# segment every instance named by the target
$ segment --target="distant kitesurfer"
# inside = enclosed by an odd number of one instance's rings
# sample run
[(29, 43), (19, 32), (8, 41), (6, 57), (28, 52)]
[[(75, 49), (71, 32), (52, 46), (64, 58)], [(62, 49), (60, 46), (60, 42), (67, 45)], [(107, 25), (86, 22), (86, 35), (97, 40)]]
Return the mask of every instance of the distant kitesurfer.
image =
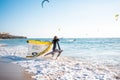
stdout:
[(118, 21), (119, 15), (120, 14), (116, 14), (115, 16), (115, 20)]
[(49, 0), (43, 0), (41, 4), (42, 8), (43, 8), (44, 3), (47, 2), (49, 3)]

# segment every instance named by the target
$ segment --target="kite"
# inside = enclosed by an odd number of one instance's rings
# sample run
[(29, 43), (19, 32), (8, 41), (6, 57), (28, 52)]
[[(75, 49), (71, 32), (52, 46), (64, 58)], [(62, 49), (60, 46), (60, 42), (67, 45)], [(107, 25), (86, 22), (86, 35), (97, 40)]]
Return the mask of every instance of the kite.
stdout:
[(47, 2), (49, 3), (49, 0), (43, 0), (41, 4), (42, 8), (43, 8), (44, 3)]
[(115, 16), (115, 20), (118, 21), (119, 15), (120, 14), (116, 14)]

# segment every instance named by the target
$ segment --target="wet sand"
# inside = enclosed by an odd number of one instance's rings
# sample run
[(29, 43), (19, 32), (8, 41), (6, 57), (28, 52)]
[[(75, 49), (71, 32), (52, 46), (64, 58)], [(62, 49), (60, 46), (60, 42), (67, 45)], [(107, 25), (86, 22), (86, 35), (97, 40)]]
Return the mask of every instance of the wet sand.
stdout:
[(24, 70), (25, 69), (17, 65), (10, 63), (0, 62), (0, 80), (33, 80), (35, 79), (31, 78), (32, 74), (30, 74)]

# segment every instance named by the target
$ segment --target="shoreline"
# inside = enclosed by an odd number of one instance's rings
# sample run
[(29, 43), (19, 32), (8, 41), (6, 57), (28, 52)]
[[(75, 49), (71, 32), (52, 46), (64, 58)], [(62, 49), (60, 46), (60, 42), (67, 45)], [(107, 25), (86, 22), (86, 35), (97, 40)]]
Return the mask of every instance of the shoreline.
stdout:
[[(69, 80), (73, 79), (72, 80), (76, 79), (79, 80), (81, 79), (88, 80), (88, 79), (93, 80), (101, 79), (104, 80), (109, 79), (109, 80), (113, 79), (114, 80), (118, 80), (120, 79), (119, 74), (120, 76), (120, 70), (113, 68), (110, 67), (112, 66), (107, 66), (103, 65), (95, 64), (91, 62), (88, 62), (75, 59), (77, 58), (67, 57), (63, 57), (61, 56), (56, 60), (50, 56), (48, 56), (44, 57), (42, 56), (34, 59), (14, 61), (10, 62), (6, 62), (5, 60), (2, 61), (1, 59), (0, 64), (0, 79), (5, 80), (35, 80), (50, 80), (59, 79), (65, 80), (63, 79)], [(12, 73), (14, 75), (8, 76), (8, 75)], [(6, 77), (8, 78), (9, 76), (9, 79), (6, 79)], [(4, 71), (4, 69), (6, 70), (8, 71)], [(5, 74), (2, 74), (3, 73)], [(71, 76), (68, 76), (69, 75)]]
[(120, 79), (119, 74), (119, 72), (109, 68), (108, 67), (103, 65), (99, 65), (93, 64), (89, 62), (80, 61), (72, 58), (64, 57), (60, 57), (56, 60), (50, 57), (39, 57), (41, 58), (26, 61), (14, 62), (14, 64), (16, 64), (20, 65), (20, 66), (25, 68), (29, 73), (31, 73), (35, 74), (35, 75), (31, 77), (37, 80), (56, 80), (54, 79), (59, 80), (75, 80), (73, 79), (80, 80), (99, 80), (97, 79), (101, 80), (105, 80), (107, 79), (109, 80), (113, 79), (114, 80), (118, 80)]

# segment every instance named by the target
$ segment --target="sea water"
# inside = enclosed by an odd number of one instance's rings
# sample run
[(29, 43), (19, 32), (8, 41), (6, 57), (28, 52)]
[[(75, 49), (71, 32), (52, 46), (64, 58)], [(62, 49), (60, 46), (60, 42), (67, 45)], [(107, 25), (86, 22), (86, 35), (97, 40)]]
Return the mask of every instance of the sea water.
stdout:
[[(120, 38), (61, 38), (59, 42), (60, 46), (63, 51), (61, 55), (61, 56), (65, 56), (74, 58), (78, 60), (92, 62), (97, 64), (112, 65), (117, 66), (120, 70)], [(0, 40), (0, 57), (1, 57), (5, 59), (10, 58), (5, 56), (12, 55), (18, 56), (22, 57), (25, 57), (27, 55), (28, 49), (28, 45), (26, 41), (30, 39), (39, 40), (48, 41), (52, 41), (52, 39), (50, 38), (30, 38), (26, 39), (6, 39)], [(18, 59), (19, 61), (19, 58)]]

